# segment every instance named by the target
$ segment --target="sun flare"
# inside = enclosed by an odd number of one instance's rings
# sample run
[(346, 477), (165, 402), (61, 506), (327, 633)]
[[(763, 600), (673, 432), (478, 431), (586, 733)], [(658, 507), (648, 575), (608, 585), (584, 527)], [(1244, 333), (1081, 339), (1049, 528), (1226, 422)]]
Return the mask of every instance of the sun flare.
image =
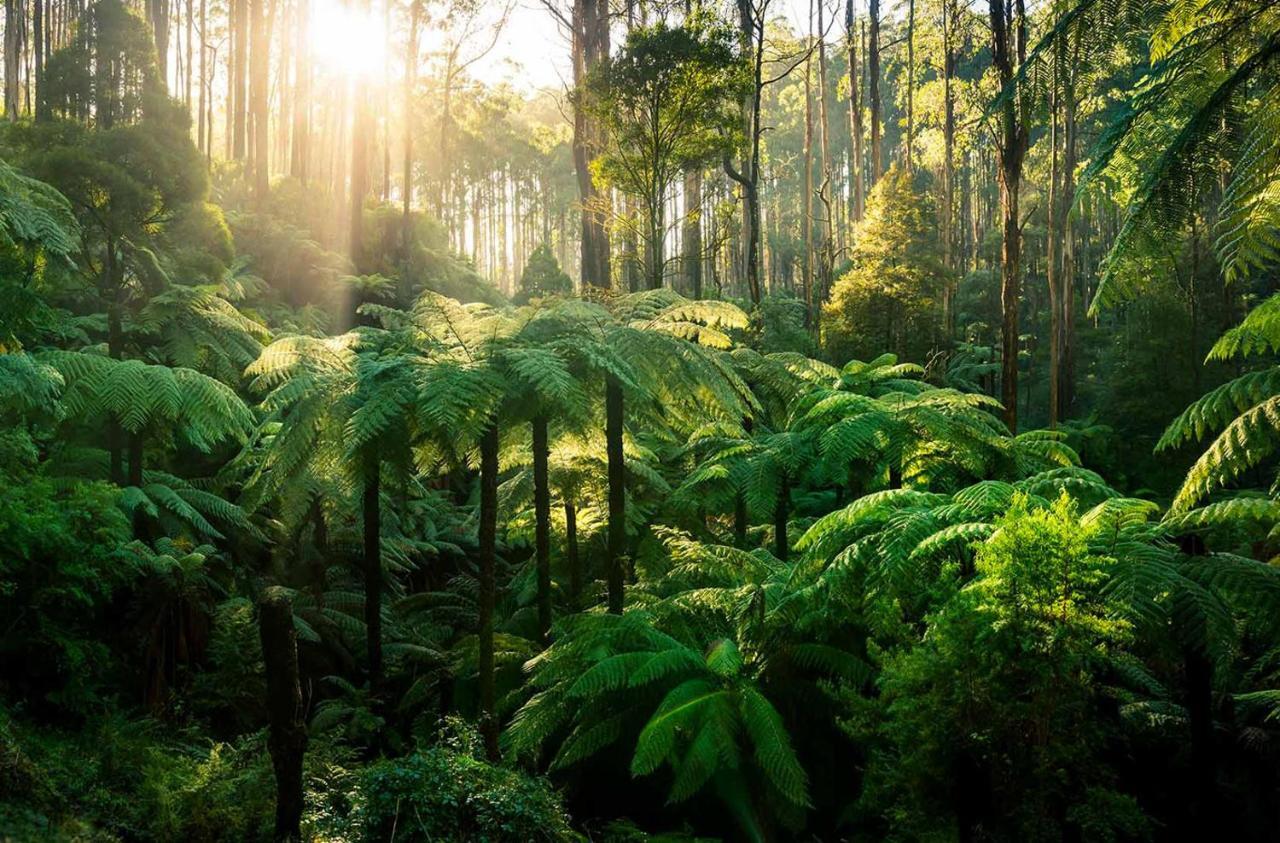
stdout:
[(340, 0), (318, 0), (311, 9), (308, 30), (311, 53), (317, 62), (335, 73), (348, 78), (367, 78), (383, 65), (386, 46), (386, 31), (381, 16), (365, 11), (356, 10)]

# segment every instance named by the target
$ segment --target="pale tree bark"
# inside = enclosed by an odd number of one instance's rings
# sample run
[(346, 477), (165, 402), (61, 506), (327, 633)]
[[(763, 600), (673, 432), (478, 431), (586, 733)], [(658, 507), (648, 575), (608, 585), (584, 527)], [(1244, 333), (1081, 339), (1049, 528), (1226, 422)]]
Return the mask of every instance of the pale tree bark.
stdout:
[(945, 337), (949, 341), (955, 338), (955, 302), (957, 269), (954, 256), (955, 235), (953, 222), (955, 198), (955, 169), (954, 154), (956, 127), (955, 115), (954, 78), (956, 62), (953, 41), (957, 9), (955, 0), (942, 0), (942, 28), (944, 115), (943, 120), (944, 154), (942, 173), (943, 200), (940, 217), (942, 240), (943, 264), (950, 274), (943, 292), (943, 317)]
[(854, 0), (846, 0), (845, 18), (850, 90), (849, 113), (851, 140), (850, 174), (851, 188), (849, 217), (855, 223), (862, 219), (865, 203), (865, 190), (863, 160), (863, 130), (862, 119), (861, 82), (859, 77), (858, 38), (855, 25)]
[(874, 187), (882, 173), (880, 69), (880, 48), (879, 44), (880, 22), (880, 0), (869, 0), (869, 38), (867, 70), (870, 118), (870, 187)]
[(12, 121), (17, 121), (20, 115), (21, 105), (21, 68), (23, 63), (25, 22), (25, 8), (22, 0), (5, 0), (4, 73), (4, 106), (6, 118)]

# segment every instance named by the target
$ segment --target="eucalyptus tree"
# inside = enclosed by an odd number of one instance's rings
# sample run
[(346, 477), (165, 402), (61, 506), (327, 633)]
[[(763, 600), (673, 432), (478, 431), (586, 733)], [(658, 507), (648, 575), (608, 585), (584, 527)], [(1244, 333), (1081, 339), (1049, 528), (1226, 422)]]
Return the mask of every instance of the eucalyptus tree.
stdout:
[[(1182, 229), (1204, 213), (1204, 203), (1219, 200), (1214, 216), (1219, 256), (1229, 280), (1244, 277), (1252, 270), (1273, 266), (1279, 257), (1274, 234), (1280, 219), (1274, 197), (1277, 117), (1275, 79), (1268, 69), (1280, 51), (1280, 17), (1271, 5), (1257, 0), (1229, 3), (1206, 0), (1178, 5), (1139, 1), (1116, 4), (1088, 0), (1069, 4), (1027, 57), (1017, 76), (1006, 85), (1006, 100), (1023, 88), (1038, 89), (1065, 55), (1100, 53), (1138, 32), (1146, 43), (1147, 55), (1137, 83), (1101, 139), (1081, 187), (1086, 188), (1101, 175), (1126, 169), (1132, 160), (1138, 176), (1094, 294), (1093, 310), (1130, 300), (1144, 289), (1152, 263), (1168, 260), (1167, 233)], [(1221, 166), (1224, 159), (1234, 162), (1229, 170)]]
[(745, 92), (743, 68), (735, 49), (731, 29), (697, 13), (675, 28), (661, 21), (651, 26), (631, 29), (621, 50), (598, 68), (591, 80), (592, 95), (589, 99), (602, 126), (607, 130), (608, 144), (597, 165), (606, 182), (623, 192), (639, 198), (643, 206), (644, 275), (650, 290), (663, 286), (666, 266), (667, 196), (676, 180), (689, 167), (720, 159), (736, 146), (737, 106)]

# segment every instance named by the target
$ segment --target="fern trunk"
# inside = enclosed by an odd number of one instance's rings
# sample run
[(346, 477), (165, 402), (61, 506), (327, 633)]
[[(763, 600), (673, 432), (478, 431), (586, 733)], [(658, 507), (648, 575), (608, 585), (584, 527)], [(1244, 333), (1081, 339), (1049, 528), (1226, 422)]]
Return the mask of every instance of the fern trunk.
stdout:
[(785, 472), (780, 479), (777, 501), (775, 505), (775, 554), (779, 560), (787, 560), (789, 552), (787, 530), (790, 500), (790, 482)]
[(608, 495), (608, 568), (607, 572), (608, 588), (608, 611), (614, 614), (622, 614), (624, 602), (624, 548), (626, 537), (625, 514), (625, 471), (623, 447), (623, 396), (621, 383), (611, 375), (606, 378), (606, 436)]
[(287, 594), (281, 589), (274, 587), (267, 590), (259, 605), (259, 624), (265, 671), (269, 725), (268, 745), (277, 786), (274, 839), (278, 841), (301, 841), (300, 822), (304, 807), (303, 784), (303, 763), (307, 740), (300, 683), (296, 635), (291, 605)]
[(128, 433), (128, 486), (142, 487), (143, 469), (143, 451), (144, 443), (142, 431), (136, 431)]
[(499, 758), (497, 724), (495, 717), (494, 628), (497, 510), (497, 488), (499, 436), (496, 419), (485, 429), (480, 442), (480, 502), (478, 536), (479, 550), (479, 653), (478, 657), (480, 712), (480, 724), (487, 757), (494, 762)]
[(552, 619), (552, 607), (550, 565), (550, 496), (548, 472), (549, 447), (548, 440), (548, 422), (545, 415), (537, 415), (532, 422), (532, 446), (535, 522), (535, 552), (537, 579), (538, 637), (544, 642), (548, 641)]
[(1207, 838), (1211, 836), (1218, 817), (1217, 774), (1213, 714), (1213, 667), (1209, 659), (1197, 647), (1188, 645), (1183, 649), (1183, 663), (1187, 697), (1186, 702), (1191, 742), (1191, 764), (1194, 787), (1191, 808), (1194, 834)]
[(576, 516), (576, 505), (567, 499), (564, 504), (564, 510), (566, 525), (566, 560), (569, 578), (569, 588), (572, 605), (576, 608), (580, 598), (582, 586), (582, 576), (578, 543)]
[(735, 507), (734, 518), (735, 540), (737, 546), (744, 549), (747, 545), (748, 515), (745, 496), (740, 492), (735, 495)]
[(363, 538), (365, 593), (365, 617), (370, 686), (375, 692), (381, 686), (383, 663), (381, 632), (381, 608), (383, 587), (380, 554), (380, 465), (376, 456), (369, 455), (365, 468), (362, 506), (363, 516)]

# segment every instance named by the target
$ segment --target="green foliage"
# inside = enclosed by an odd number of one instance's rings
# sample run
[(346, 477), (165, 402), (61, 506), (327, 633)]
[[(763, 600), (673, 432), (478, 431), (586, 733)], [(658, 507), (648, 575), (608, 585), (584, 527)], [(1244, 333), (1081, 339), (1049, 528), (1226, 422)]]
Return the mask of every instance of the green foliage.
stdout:
[(0, 607), (10, 620), (0, 641), (6, 692), (83, 713), (94, 704), (100, 681), (113, 678), (108, 646), (98, 634), (98, 624), (110, 617), (113, 597), (142, 574), (137, 553), (125, 546), (129, 536), (128, 522), (117, 506), (118, 491), (102, 483), (58, 484), (45, 476), (3, 473), (0, 478)]
[(905, 359), (921, 361), (939, 344), (942, 294), (950, 279), (939, 250), (937, 219), (931, 200), (910, 172), (894, 166), (877, 182), (868, 199), (865, 216), (855, 229), (850, 271), (836, 280), (829, 301), (823, 305), (822, 340), (824, 349), (836, 361), (870, 356), (877, 351), (890, 351)]
[(373, 841), (389, 839), (395, 829), (395, 839), (410, 841), (451, 840), (500, 841), (517, 839), (535, 841), (571, 841), (579, 839), (570, 828), (557, 794), (543, 781), (480, 759), (479, 741), (473, 730), (464, 727), (461, 733), (437, 746), (418, 750), (402, 758), (371, 764), (360, 776), (355, 813), (359, 839)]
[(573, 293), (573, 284), (568, 275), (562, 270), (549, 245), (544, 242), (532, 252), (520, 277), (520, 291), (516, 301), (521, 304), (526, 303), (532, 299), (556, 295), (567, 295)]
[(887, 655), (879, 683), (880, 697), (875, 703), (855, 699), (848, 728), (872, 747), (860, 810), (878, 818), (896, 836), (915, 839), (955, 833), (956, 826), (976, 827), (999, 838), (1056, 839), (1068, 828), (1085, 826), (1106, 840), (1144, 834), (1148, 824), (1135, 799), (1121, 789), (1118, 771), (1109, 765), (1105, 749), (1118, 724), (1106, 716), (1102, 681), (1108, 652), (1126, 642), (1128, 626), (1115, 620), (1104, 589), (1113, 561), (1092, 554), (1070, 503), (1064, 498), (1052, 507), (1028, 511), (1025, 500), (1016, 501), (977, 552), (975, 577), (930, 615), (919, 645)]
[[(1243, 374), (1212, 390), (1196, 401), (1171, 422), (1158, 443), (1159, 448), (1170, 448), (1186, 442), (1202, 440), (1211, 435), (1216, 436), (1189, 471), (1172, 505), (1173, 513), (1184, 514), (1213, 492), (1229, 488), (1250, 470), (1269, 461), (1280, 438), (1280, 396), (1277, 392), (1280, 369), (1271, 366)], [(1265, 301), (1247, 315), (1239, 327), (1228, 330), (1211, 351), (1211, 358), (1246, 357), (1252, 354), (1271, 354), (1276, 347), (1273, 340), (1277, 333), (1277, 305), (1274, 297)]]

